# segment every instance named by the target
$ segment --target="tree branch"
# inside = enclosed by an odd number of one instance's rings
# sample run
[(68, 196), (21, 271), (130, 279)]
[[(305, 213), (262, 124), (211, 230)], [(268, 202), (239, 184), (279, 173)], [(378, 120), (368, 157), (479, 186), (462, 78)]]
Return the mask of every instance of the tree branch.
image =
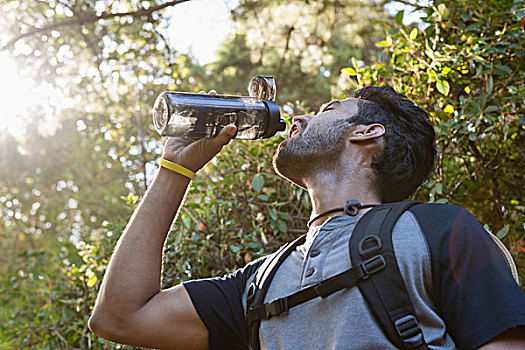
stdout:
[(173, 0), (163, 4), (151, 7), (147, 9), (140, 9), (135, 11), (111, 13), (104, 13), (100, 15), (96, 15), (92, 13), (85, 13), (78, 17), (60, 21), (51, 24), (40, 28), (34, 28), (26, 33), (21, 34), (7, 42), (4, 46), (0, 47), (0, 51), (4, 51), (12, 46), (17, 42), (22, 39), (29, 36), (40, 33), (48, 32), (60, 27), (78, 25), (82, 26), (88, 23), (93, 23), (99, 20), (120, 17), (130, 16), (134, 18), (139, 18), (143, 16), (148, 16), (155, 12), (159, 11), (165, 8), (185, 2), (190, 0)]
[(412, 3), (408, 1), (404, 0), (390, 0), (391, 2), (395, 2), (402, 3), (406, 5), (415, 7), (420, 8), (424, 8), (427, 6), (423, 6), (416, 3)]
[(280, 77), (280, 74), (284, 63), (286, 59), (286, 55), (289, 50), (289, 46), (292, 33), (294, 30), (295, 28), (293, 23), (289, 28), (286, 35), (286, 43), (280, 62), (277, 70), (276, 77)]

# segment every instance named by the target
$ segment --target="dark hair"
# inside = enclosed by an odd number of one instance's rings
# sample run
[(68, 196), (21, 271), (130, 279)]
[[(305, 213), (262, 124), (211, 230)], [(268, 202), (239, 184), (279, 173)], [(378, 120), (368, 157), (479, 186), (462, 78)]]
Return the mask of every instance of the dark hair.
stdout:
[(383, 152), (373, 159), (372, 168), (376, 175), (376, 179), (382, 201), (387, 202), (401, 201), (414, 193), (433, 169), (436, 151), (435, 146), (435, 131), (429, 119), (429, 114), (409, 100), (405, 95), (398, 93), (390, 87), (366, 87), (354, 92), (352, 97), (359, 99), (358, 104), (358, 112), (351, 119), (351, 123), (369, 125), (373, 123), (380, 123), (386, 128)]

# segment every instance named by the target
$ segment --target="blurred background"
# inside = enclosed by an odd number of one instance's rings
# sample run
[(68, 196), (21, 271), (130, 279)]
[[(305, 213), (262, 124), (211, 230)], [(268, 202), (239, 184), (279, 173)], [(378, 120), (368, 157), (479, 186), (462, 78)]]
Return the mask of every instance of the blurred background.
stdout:
[[(277, 83), (277, 100), (288, 123), (293, 115), (311, 112), (332, 98), (342, 98), (364, 85), (390, 85), (430, 111), (438, 136), (438, 159), (434, 174), (413, 197), (421, 201), (457, 204), (467, 208), (508, 247), (516, 261), (522, 282), (525, 275), (524, 161), (525, 97), (525, 13), (522, 0), (489, 0), (481, 2), (462, 0), (292, 0), (288, 1), (194, 0), (1, 0), (0, 13), (0, 349), (132, 349), (94, 337), (86, 326), (109, 256), (130, 215), (156, 172), (164, 140), (153, 129), (150, 110), (157, 95), (164, 90), (197, 91), (215, 89), (220, 93), (246, 95), (249, 79), (256, 74), (274, 75)], [(306, 191), (279, 179), (270, 167), (274, 149), (284, 137), (285, 132), (265, 141), (235, 141), (198, 174), (166, 244), (163, 284), (168, 287), (187, 279), (221, 275), (249, 262), (305, 232), (310, 205)]]

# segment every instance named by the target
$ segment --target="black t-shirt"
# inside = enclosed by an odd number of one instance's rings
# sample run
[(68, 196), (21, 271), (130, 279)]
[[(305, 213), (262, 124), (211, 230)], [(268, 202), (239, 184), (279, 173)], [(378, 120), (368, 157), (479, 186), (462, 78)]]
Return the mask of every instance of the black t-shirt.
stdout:
[[(435, 295), (431, 296), (440, 316), (445, 321), (446, 329), (459, 349), (474, 349), (486, 343), (506, 330), (518, 326), (525, 326), (525, 297), (513, 279), (504, 257), (478, 221), (467, 211), (457, 206), (438, 204), (421, 204), (410, 209), (417, 219), (426, 239), (431, 258), (432, 274)], [(246, 349), (248, 345), (248, 329), (244, 319), (243, 297), (248, 279), (255, 273), (265, 258), (261, 258), (225, 277), (190, 281), (184, 283), (198, 313), (209, 331), (209, 349)]]

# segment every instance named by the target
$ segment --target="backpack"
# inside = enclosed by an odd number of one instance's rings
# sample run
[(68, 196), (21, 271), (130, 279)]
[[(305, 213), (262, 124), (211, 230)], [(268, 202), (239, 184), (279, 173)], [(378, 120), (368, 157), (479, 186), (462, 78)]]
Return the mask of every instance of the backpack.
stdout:
[[(255, 350), (260, 349), (259, 328), (261, 320), (266, 319), (288, 312), (289, 309), (307, 301), (319, 297), (324, 298), (344, 288), (358, 287), (387, 338), (399, 349), (428, 349), (407, 290), (396, 260), (392, 240), (392, 230), (399, 217), (408, 209), (420, 203), (415, 201), (380, 204), (368, 211), (357, 223), (349, 240), (349, 251), (352, 267), (341, 273), (288, 296), (264, 303), (264, 299), (271, 283), (279, 267), (296, 248), (305, 242), (305, 235), (283, 246), (259, 267), (252, 282), (248, 288), (247, 294), (246, 321), (248, 326), (250, 349)], [(514, 278), (517, 279), (517, 271), (510, 254), (496, 236), (490, 234), (505, 257)], [(356, 201), (348, 201), (346, 209), (350, 205)]]

